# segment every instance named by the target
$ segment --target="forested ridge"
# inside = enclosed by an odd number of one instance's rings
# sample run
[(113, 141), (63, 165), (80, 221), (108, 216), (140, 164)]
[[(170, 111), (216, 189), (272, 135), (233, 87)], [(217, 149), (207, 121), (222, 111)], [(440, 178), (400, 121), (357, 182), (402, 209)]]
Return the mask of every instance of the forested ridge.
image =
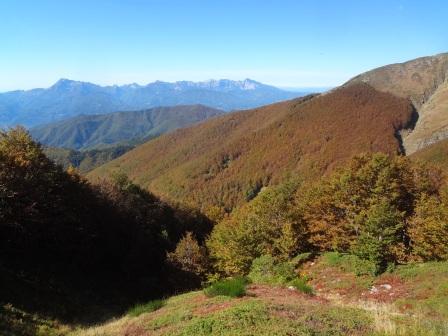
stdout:
[(88, 179), (105, 178), (114, 171), (124, 171), (133, 181), (166, 199), (186, 203), (201, 209), (205, 213), (209, 212), (211, 207), (218, 207), (227, 213), (252, 198), (262, 187), (280, 183), (290, 174), (312, 179), (330, 172), (339, 165), (347, 161), (354, 155), (364, 152), (380, 152), (395, 154), (402, 152), (398, 131), (411, 127), (416, 112), (409, 100), (378, 91), (366, 84), (361, 83), (339, 88), (325, 94), (305, 97), (246, 111), (242, 111), (219, 117), (201, 124), (161, 136), (140, 146), (120, 157), (88, 173)]

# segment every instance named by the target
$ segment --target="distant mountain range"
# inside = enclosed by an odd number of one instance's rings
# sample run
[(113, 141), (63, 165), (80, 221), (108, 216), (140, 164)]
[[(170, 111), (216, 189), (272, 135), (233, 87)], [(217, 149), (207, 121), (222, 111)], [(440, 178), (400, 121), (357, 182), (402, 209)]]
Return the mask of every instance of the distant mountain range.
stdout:
[(106, 148), (120, 144), (132, 145), (175, 129), (188, 126), (193, 124), (224, 113), (224, 111), (201, 105), (183, 105), (170, 107), (159, 107), (145, 110), (92, 115), (83, 115), (44, 125), (31, 128), (30, 132), (34, 138), (46, 146), (67, 148), (81, 150)]
[(235, 81), (223, 79), (200, 82), (182, 81), (171, 83), (158, 81), (145, 85), (134, 84), (118, 86), (101, 86), (86, 82), (82, 82), (65, 79), (61, 79), (49, 88), (24, 91), (13, 91), (0, 94), (0, 127), (11, 126), (19, 124), (29, 127), (56, 121), (83, 114), (88, 115), (109, 113), (119, 111), (132, 111), (146, 109), (159, 106), (168, 106), (200, 104), (227, 111), (252, 108), (305, 95), (301, 93), (283, 90), (248, 79), (241, 81)]

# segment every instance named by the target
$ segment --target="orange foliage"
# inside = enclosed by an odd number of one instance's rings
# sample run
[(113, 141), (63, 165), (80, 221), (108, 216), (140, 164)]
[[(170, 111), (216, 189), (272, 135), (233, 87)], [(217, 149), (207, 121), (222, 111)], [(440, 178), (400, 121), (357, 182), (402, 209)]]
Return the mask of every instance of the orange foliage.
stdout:
[(382, 152), (393, 154), (400, 152), (400, 143), (397, 137), (397, 131), (405, 127), (412, 121), (414, 110), (409, 101), (376, 90), (365, 84), (356, 84), (336, 89), (330, 93), (292, 100), (251, 110), (238, 112), (219, 117), (189, 128), (179, 130), (143, 144), (125, 155), (89, 173), (90, 180), (105, 176), (118, 169), (123, 170), (135, 182), (146, 187), (159, 196), (205, 209), (214, 204), (228, 210), (245, 202), (248, 194), (258, 185), (264, 186), (279, 183), (292, 172), (304, 178), (313, 178), (329, 171), (359, 152)]

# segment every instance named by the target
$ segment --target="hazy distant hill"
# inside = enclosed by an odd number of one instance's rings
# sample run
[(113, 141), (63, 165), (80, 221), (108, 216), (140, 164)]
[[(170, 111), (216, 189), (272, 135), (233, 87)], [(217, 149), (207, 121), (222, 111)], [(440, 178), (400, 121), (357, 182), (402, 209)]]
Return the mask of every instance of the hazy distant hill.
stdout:
[(85, 115), (146, 109), (158, 106), (165, 106), (201, 104), (228, 111), (233, 110), (251, 108), (304, 95), (300, 93), (286, 91), (248, 79), (241, 81), (223, 80), (213, 80), (202, 82), (183, 81), (172, 83), (158, 81), (143, 86), (135, 84), (119, 86), (101, 86), (90, 83), (62, 79), (47, 89), (35, 89), (27, 91), (13, 91), (0, 94), (0, 126), (9, 126), (21, 124), (29, 127), (60, 120), (83, 114)]
[(417, 109), (418, 115), (418, 120), (413, 131), (408, 134), (404, 135), (404, 146), (408, 155), (420, 149), (444, 139), (448, 137), (448, 53), (433, 56), (418, 58), (404, 63), (387, 65), (364, 73), (352, 79), (347, 83), (357, 83), (362, 82), (367, 83), (378, 90), (390, 93), (400, 97), (409, 98)]
[(201, 105), (187, 105), (189, 106), (160, 107), (139, 111), (113, 113), (97, 115), (83, 115), (57, 122), (32, 128), (30, 132), (35, 139), (47, 146), (77, 149), (86, 149), (110, 147), (119, 143), (135, 144), (145, 139), (151, 138), (172, 130), (190, 125), (224, 113), (223, 111)]
[(378, 91), (368, 85), (360, 83), (339, 88), (322, 95), (310, 96), (246, 111), (237, 112), (218, 117), (195, 126), (166, 134), (137, 147), (124, 155), (96, 169), (89, 174), (90, 179), (103, 178), (115, 170), (122, 170), (137, 183), (147, 187), (158, 195), (204, 208), (214, 205), (230, 208), (241, 203), (259, 191), (264, 186), (281, 182), (293, 172), (301, 178), (318, 176), (358, 153), (379, 151), (394, 154), (402, 151), (400, 139), (398, 132), (412, 125), (415, 111), (409, 100)]

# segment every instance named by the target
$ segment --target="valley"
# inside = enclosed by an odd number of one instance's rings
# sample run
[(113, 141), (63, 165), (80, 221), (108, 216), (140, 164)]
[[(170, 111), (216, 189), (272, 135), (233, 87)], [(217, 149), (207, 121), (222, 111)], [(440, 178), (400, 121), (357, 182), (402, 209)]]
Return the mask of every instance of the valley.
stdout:
[(318, 93), (290, 92), (252, 80), (182, 81), (106, 86), (63, 79), (48, 88), (0, 93), (0, 180), (0, 336), (298, 335), (407, 336), (448, 335), (448, 53), (387, 65), (360, 74), (329, 91)]

